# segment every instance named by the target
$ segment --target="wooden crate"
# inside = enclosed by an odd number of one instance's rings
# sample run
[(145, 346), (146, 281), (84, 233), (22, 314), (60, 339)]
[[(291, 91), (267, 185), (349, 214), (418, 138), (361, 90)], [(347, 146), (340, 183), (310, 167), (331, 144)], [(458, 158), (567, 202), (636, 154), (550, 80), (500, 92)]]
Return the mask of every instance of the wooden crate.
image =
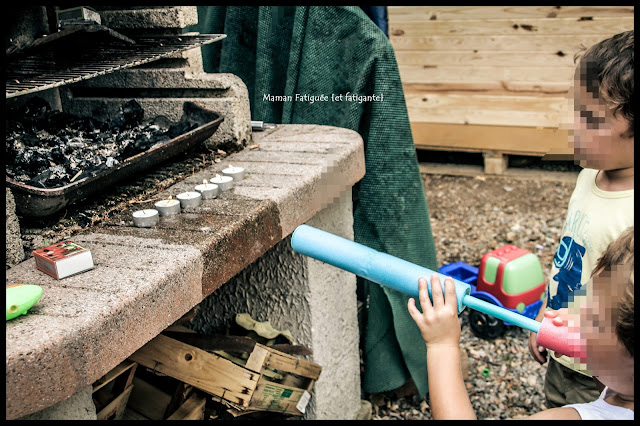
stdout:
[[(236, 359), (232, 361), (226, 358), (161, 334), (130, 356), (131, 360), (162, 374), (167, 375), (210, 394), (215, 400), (223, 403), (229, 407), (232, 414), (237, 415), (254, 411), (273, 411), (295, 415), (302, 415), (310, 398), (310, 392), (321, 371), (322, 366), (256, 343), (247, 361)], [(284, 379), (278, 382), (272, 378), (275, 371)]]
[(121, 420), (126, 407), (133, 388), (133, 379), (137, 365), (138, 364), (127, 359), (93, 384), (93, 398), (97, 413), (97, 420)]
[[(310, 399), (312, 389), (321, 372), (321, 366), (315, 363), (300, 359), (292, 355), (283, 353), (266, 346), (257, 344), (244, 367), (261, 372), (261, 376), (249, 404), (248, 411), (275, 411), (288, 414), (297, 415), (303, 414)], [(266, 367), (280, 372), (285, 373), (282, 382), (278, 383), (269, 378), (265, 373)], [(239, 414), (237, 410), (232, 414)]]
[(551, 158), (565, 157), (573, 151), (568, 142), (568, 124), (570, 116), (568, 93), (575, 69), (574, 56), (582, 45), (589, 46), (613, 35), (634, 28), (634, 6), (388, 6), (389, 36), (397, 59), (407, 105), (415, 146), (419, 149), (479, 152), (542, 156), (549, 153)]

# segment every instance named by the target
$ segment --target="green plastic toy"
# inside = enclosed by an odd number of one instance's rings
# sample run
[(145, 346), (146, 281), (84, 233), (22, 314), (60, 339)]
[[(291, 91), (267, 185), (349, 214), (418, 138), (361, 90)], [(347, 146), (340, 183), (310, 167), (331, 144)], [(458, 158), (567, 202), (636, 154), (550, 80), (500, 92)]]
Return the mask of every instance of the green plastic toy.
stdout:
[(39, 301), (43, 293), (43, 288), (37, 285), (25, 284), (18, 284), (6, 287), (6, 322), (21, 315), (25, 315), (32, 306)]

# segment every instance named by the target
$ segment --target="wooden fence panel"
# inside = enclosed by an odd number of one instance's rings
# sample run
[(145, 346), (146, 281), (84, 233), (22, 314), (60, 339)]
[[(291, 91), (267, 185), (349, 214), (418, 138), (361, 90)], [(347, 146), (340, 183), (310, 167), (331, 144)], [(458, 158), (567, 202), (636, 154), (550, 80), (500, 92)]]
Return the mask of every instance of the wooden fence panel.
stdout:
[(468, 151), (501, 151), (506, 153), (541, 156), (547, 153), (570, 153), (567, 126), (573, 112), (568, 97), (575, 69), (574, 55), (589, 46), (618, 33), (634, 28), (634, 6), (388, 6), (390, 40), (395, 51), (406, 100), (415, 143), (417, 148)]

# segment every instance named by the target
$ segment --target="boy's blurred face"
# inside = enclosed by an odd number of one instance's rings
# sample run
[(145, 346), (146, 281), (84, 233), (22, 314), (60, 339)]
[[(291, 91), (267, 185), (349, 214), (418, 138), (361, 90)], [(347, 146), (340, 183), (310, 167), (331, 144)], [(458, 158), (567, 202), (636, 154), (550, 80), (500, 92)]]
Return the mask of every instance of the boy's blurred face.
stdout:
[(616, 392), (627, 395), (634, 395), (633, 379), (634, 373), (634, 363), (632, 357), (616, 336), (615, 327), (617, 315), (617, 307), (623, 295), (624, 286), (620, 283), (627, 282), (629, 274), (628, 268), (615, 269), (611, 271), (605, 271), (595, 276), (588, 283), (587, 296), (576, 298), (579, 308), (580, 334), (586, 341), (586, 359), (587, 365), (592, 374), (602, 382)]
[(569, 142), (573, 144), (574, 156), (574, 162), (582, 167), (603, 170), (613, 170), (633, 167), (634, 138), (626, 135), (630, 124), (620, 113), (615, 116), (612, 111), (601, 98), (588, 91), (580, 75), (581, 65), (577, 67), (573, 86), (570, 94), (573, 100), (573, 120), (569, 133)]

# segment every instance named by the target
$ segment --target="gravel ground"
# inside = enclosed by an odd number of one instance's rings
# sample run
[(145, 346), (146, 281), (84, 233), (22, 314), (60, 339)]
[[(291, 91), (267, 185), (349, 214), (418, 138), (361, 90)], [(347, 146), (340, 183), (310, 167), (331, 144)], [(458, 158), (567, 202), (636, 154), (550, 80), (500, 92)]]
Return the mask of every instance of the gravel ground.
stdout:
[[(547, 277), (562, 226), (569, 198), (573, 189), (573, 183), (548, 181), (542, 179), (490, 176), (484, 175), (476, 177), (422, 174), (439, 265), (462, 261), (478, 267), (484, 253), (506, 244), (512, 244), (529, 250), (538, 255)], [(479, 419), (501, 419), (522, 417), (546, 409), (543, 388), (546, 365), (542, 366), (533, 360), (527, 345), (528, 331), (512, 326), (508, 328), (502, 337), (489, 341), (476, 337), (470, 329), (467, 309), (460, 316), (462, 328), (460, 347), (468, 359), (468, 375), (465, 381), (472, 405)], [(373, 419), (432, 419), (428, 399), (422, 400), (417, 396), (400, 391), (387, 394), (370, 395)]]

